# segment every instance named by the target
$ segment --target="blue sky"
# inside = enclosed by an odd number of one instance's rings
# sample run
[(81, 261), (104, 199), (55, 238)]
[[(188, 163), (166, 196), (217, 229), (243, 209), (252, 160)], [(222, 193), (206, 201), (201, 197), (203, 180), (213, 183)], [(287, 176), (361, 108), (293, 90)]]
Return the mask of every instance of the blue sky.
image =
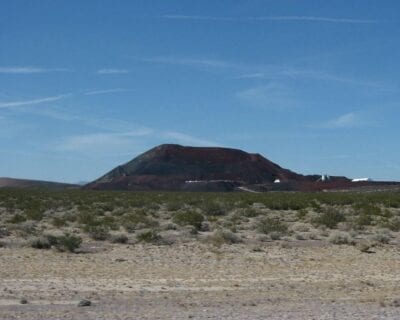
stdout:
[(250, 152), (257, 152), (285, 167), (305, 174), (318, 173), (380, 179), (400, 180), (399, 120), (400, 116), (400, 1), (371, 0), (321, 1), (296, 0), (202, 1), (43, 0), (39, 1), (4, 0), (0, 2), (0, 176), (74, 182), (91, 180), (153, 146), (163, 143), (203, 146), (213, 145), (240, 148)]

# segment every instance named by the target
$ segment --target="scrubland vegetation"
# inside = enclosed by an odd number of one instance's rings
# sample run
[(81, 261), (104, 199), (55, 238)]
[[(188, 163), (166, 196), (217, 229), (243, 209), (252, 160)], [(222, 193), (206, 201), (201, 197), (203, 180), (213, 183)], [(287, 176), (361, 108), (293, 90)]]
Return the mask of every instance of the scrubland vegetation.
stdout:
[(117, 244), (151, 243), (161, 245), (170, 245), (183, 242), (200, 241), (217, 246), (226, 244), (271, 242), (320, 241), (324, 243), (360, 246), (360, 251), (366, 251), (373, 246), (389, 244), (395, 240), (400, 230), (400, 192), (358, 193), (214, 193), (118, 192), (23, 190), (2, 189), (0, 193), (0, 246), (27, 245), (39, 249), (55, 249), (60, 251), (79, 252), (81, 245), (93, 241), (104, 241)]

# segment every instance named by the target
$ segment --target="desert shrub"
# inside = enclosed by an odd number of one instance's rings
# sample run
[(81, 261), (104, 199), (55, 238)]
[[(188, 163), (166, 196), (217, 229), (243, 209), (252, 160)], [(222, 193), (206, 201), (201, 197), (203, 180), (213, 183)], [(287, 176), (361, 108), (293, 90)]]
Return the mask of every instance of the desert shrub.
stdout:
[(31, 221), (25, 221), (17, 225), (13, 226), (14, 230), (17, 231), (18, 235), (23, 236), (21, 237), (26, 237), (30, 235), (35, 235), (37, 232), (37, 226), (35, 222)]
[(356, 244), (357, 248), (361, 251), (359, 252), (366, 253), (371, 253), (371, 249), (374, 245), (374, 244), (368, 241), (362, 241)]
[(111, 236), (111, 242), (116, 243), (125, 244), (127, 243), (129, 239), (127, 235), (122, 233), (118, 234)]
[(43, 236), (51, 246), (55, 246), (58, 242), (58, 239), (56, 235), (48, 234), (46, 234)]
[(258, 210), (254, 208), (248, 207), (250, 208), (246, 208), (242, 209), (241, 214), (245, 217), (246, 217), (250, 218), (259, 216), (261, 214), (260, 210)]
[(46, 237), (38, 237), (31, 240), (30, 245), (32, 248), (39, 249), (50, 249), (52, 245)]
[(361, 215), (373, 216), (377, 216), (382, 214), (382, 211), (380, 207), (374, 204), (373, 204), (362, 202), (352, 205), (355, 212)]
[(390, 241), (390, 237), (386, 234), (381, 233), (377, 233), (371, 237), (372, 240), (378, 243), (384, 244), (388, 244)]
[(400, 218), (399, 216), (395, 216), (387, 221), (387, 222), (383, 224), (383, 227), (390, 229), (392, 231), (396, 232), (400, 231)]
[(78, 223), (89, 226), (94, 226), (99, 224), (97, 217), (95, 213), (96, 212), (88, 211), (80, 211), (77, 215), (77, 219)]
[(297, 223), (294, 223), (290, 226), (290, 230), (300, 232), (308, 232), (310, 229), (309, 225), (304, 223), (299, 222), (295, 222)]
[(281, 232), (273, 231), (274, 232), (270, 232), (269, 235), (270, 239), (274, 241), (279, 240), (280, 240), (282, 236)]
[(233, 244), (241, 242), (241, 241), (240, 237), (231, 231), (229, 230), (223, 229), (219, 229), (215, 231), (212, 235), (208, 236), (207, 241), (211, 243), (216, 246), (220, 246), (223, 244)]
[(201, 208), (206, 215), (209, 216), (221, 216), (226, 214), (226, 208), (223, 207), (221, 203), (214, 201), (206, 201), (202, 204)]
[(131, 233), (135, 231), (136, 230), (147, 228), (153, 228), (158, 226), (158, 221), (152, 218), (147, 216), (145, 211), (143, 210), (139, 210), (137, 211), (128, 213), (122, 217), (122, 221), (123, 225), (126, 230), (127, 231)]
[(19, 213), (15, 213), (17, 214), (14, 214), (11, 218), (7, 220), (8, 223), (17, 224), (23, 222), (25, 222), (27, 219), (28, 218), (24, 215)]
[(6, 237), (10, 235), (11, 234), (9, 230), (8, 229), (4, 227), (0, 227), (0, 238)]
[(103, 241), (107, 239), (109, 236), (109, 228), (106, 226), (101, 225), (97, 226), (89, 226), (85, 228), (85, 230), (93, 240)]
[(273, 232), (278, 232), (276, 233), (284, 234), (286, 233), (288, 228), (286, 224), (282, 222), (279, 218), (275, 218), (263, 217), (263, 218), (259, 220), (257, 225), (257, 229), (260, 233), (269, 234)]
[(161, 236), (159, 234), (156, 230), (146, 230), (148, 231), (143, 231), (137, 234), (137, 239), (142, 242), (152, 243), (156, 243), (160, 241), (161, 240)]
[(363, 213), (356, 217), (354, 222), (357, 227), (362, 228), (365, 226), (370, 226), (373, 220), (372, 216), (364, 213)]
[(304, 219), (306, 216), (308, 212), (306, 208), (302, 208), (302, 209), (296, 211), (296, 215), (298, 219)]
[(335, 231), (329, 235), (328, 240), (330, 243), (339, 245), (343, 244), (347, 244), (351, 243), (351, 239), (350, 235), (347, 232)]
[(173, 202), (168, 202), (166, 206), (166, 209), (169, 211), (177, 211), (181, 209), (183, 204), (177, 201)]
[(304, 235), (305, 234), (300, 233), (296, 233), (295, 236), (296, 240), (305, 240), (306, 239)]
[(55, 247), (60, 251), (65, 252), (63, 251), (75, 252), (75, 250), (79, 248), (82, 242), (82, 241), (81, 237), (77, 236), (67, 233), (65, 233), (65, 234), (56, 238), (56, 242)]
[(63, 217), (56, 216), (52, 218), (51, 222), (54, 227), (58, 228), (66, 226), (68, 224), (67, 220)]
[(343, 222), (346, 220), (344, 214), (337, 209), (332, 207), (328, 207), (323, 210), (315, 220), (316, 224), (323, 225), (331, 229), (335, 228), (337, 227), (338, 223)]
[(43, 219), (44, 217), (44, 211), (39, 208), (32, 208), (25, 210), (24, 213), (27, 219), (32, 220), (39, 221)]
[(186, 225), (190, 225), (195, 227), (198, 231), (201, 227), (202, 223), (204, 219), (203, 215), (195, 211), (182, 211), (175, 213), (173, 216), (173, 222), (177, 224), (182, 226)]

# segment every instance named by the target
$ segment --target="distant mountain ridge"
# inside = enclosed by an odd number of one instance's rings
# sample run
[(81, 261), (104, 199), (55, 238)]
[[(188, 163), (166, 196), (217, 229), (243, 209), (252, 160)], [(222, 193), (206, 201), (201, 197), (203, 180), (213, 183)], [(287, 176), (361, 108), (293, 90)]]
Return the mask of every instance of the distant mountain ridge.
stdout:
[[(305, 185), (316, 182), (320, 176), (306, 176), (283, 168), (269, 160), (259, 154), (248, 153), (237, 149), (214, 147), (194, 147), (171, 144), (165, 144), (156, 147), (140, 155), (123, 165), (118, 166), (98, 179), (88, 184), (84, 188), (99, 190), (187, 190), (210, 191), (231, 191), (244, 186), (257, 186), (257, 188), (276, 189), (291, 189), (296, 188), (300, 185)], [(332, 177), (332, 181), (350, 182), (350, 180), (344, 177)]]
[(0, 177), (0, 188), (37, 188), (60, 189), (64, 189), (79, 188), (79, 186), (77, 185), (72, 184), (55, 182), (47, 181), (35, 180), (23, 179), (19, 179), (4, 177)]

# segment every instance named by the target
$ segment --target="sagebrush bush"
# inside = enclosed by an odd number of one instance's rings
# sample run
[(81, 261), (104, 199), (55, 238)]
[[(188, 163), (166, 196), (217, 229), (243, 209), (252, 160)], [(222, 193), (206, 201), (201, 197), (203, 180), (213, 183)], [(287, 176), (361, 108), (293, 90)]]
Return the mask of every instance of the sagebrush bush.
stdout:
[(213, 201), (209, 202), (204, 202), (201, 207), (201, 208), (207, 216), (221, 216), (226, 214), (226, 208), (221, 205), (223, 204)]
[(278, 218), (274, 218), (264, 217), (263, 218), (259, 220), (257, 225), (257, 229), (260, 233), (269, 234), (273, 232), (277, 232), (281, 234), (286, 234), (288, 229), (287, 225)]
[(219, 230), (214, 231), (212, 235), (208, 236), (207, 241), (211, 243), (216, 246), (220, 246), (223, 244), (235, 244), (241, 242), (241, 238), (230, 230), (222, 229), (217, 229)]
[(390, 229), (391, 231), (398, 232), (400, 231), (400, 218), (399, 216), (395, 216), (391, 218), (387, 221), (387, 222), (383, 224), (383, 227)]
[(32, 248), (39, 249), (50, 249), (52, 245), (46, 237), (38, 237), (36, 238), (35, 238), (30, 241), (30, 245)]
[(53, 217), (51, 222), (54, 227), (59, 228), (63, 227), (68, 225), (68, 221), (63, 217), (56, 216), (54, 217)]
[(64, 251), (75, 252), (80, 246), (82, 242), (82, 241), (81, 237), (77, 236), (67, 233), (64, 234), (64, 235), (56, 237), (56, 242), (55, 247), (60, 251)]
[(161, 236), (159, 234), (156, 230), (146, 230), (148, 231), (143, 231), (137, 234), (137, 239), (142, 242), (155, 243), (159, 242), (161, 240)]
[(331, 229), (333, 229), (337, 227), (338, 223), (346, 221), (345, 216), (341, 211), (337, 209), (332, 207), (329, 207), (324, 209), (322, 213), (321, 212), (317, 218), (316, 218), (315, 222), (320, 225), (323, 225)]
[(111, 242), (116, 243), (125, 244), (127, 243), (129, 239), (127, 235), (122, 233), (118, 234), (116, 234), (112, 236), (111, 237)]
[(93, 240), (103, 241), (107, 239), (109, 236), (109, 228), (106, 226), (101, 225), (97, 226), (89, 226), (85, 228), (85, 230)]
[(329, 235), (328, 240), (330, 243), (339, 245), (342, 244), (349, 244), (351, 243), (351, 239), (350, 235), (347, 232), (335, 231)]
[(174, 223), (175, 223), (182, 226), (189, 225), (193, 226), (194, 227), (198, 230), (200, 229), (204, 220), (204, 219), (203, 215), (195, 211), (179, 211), (174, 214), (172, 219)]

